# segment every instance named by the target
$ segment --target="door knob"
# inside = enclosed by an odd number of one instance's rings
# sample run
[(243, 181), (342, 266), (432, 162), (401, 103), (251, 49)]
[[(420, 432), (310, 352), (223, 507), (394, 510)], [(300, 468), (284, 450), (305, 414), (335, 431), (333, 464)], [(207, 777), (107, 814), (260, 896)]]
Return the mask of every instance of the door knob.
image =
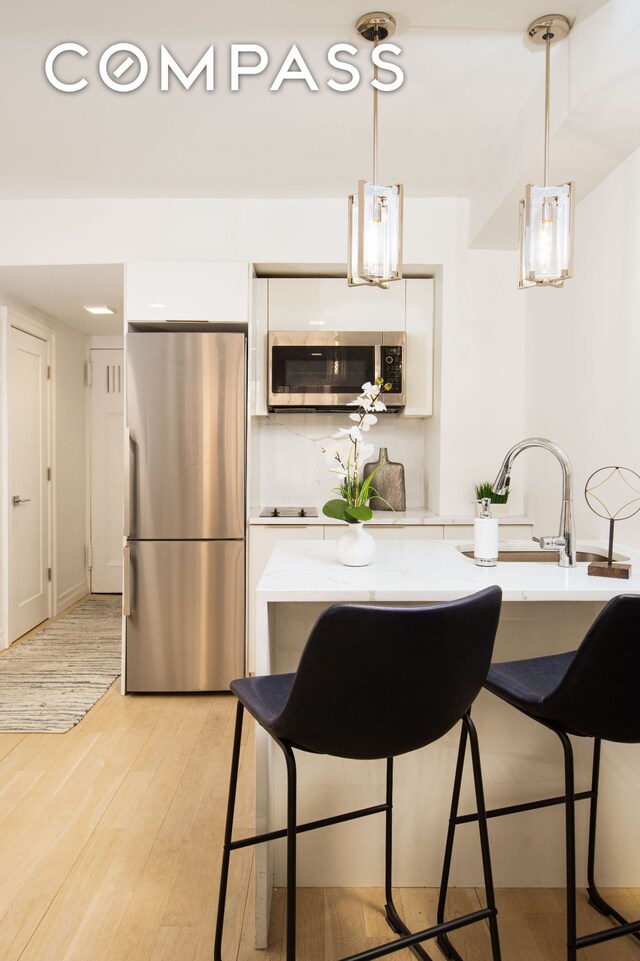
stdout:
[(22, 499), (19, 495), (14, 495), (12, 498), (12, 502), (13, 506), (17, 506), (22, 503), (26, 503), (31, 501), (31, 499), (29, 498)]

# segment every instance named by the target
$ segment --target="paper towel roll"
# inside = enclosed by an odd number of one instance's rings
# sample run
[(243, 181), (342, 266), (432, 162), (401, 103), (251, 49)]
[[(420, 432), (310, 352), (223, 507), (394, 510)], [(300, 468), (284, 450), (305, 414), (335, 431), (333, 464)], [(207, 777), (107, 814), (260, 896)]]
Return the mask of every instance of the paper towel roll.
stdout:
[(474, 556), (479, 566), (493, 566), (497, 564), (498, 552), (498, 519), (489, 517), (485, 518), (481, 518), (474, 519)]

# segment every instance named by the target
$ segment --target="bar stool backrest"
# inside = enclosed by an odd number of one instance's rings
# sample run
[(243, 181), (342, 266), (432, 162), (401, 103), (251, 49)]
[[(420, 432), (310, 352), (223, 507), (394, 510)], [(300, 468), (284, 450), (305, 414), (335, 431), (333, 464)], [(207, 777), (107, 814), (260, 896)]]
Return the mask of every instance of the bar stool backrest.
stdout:
[(585, 636), (561, 682), (543, 701), (543, 716), (558, 721), (573, 733), (614, 741), (640, 743), (640, 595), (619, 595), (611, 600), (602, 610)]
[(274, 735), (308, 751), (352, 758), (385, 758), (408, 752), (438, 739), (459, 721), (474, 701), (488, 673), (500, 611), (501, 588), (490, 587), (471, 596), (450, 602), (412, 608), (365, 606), (347, 604), (330, 606), (317, 620), (305, 646), (286, 705), (272, 726)]

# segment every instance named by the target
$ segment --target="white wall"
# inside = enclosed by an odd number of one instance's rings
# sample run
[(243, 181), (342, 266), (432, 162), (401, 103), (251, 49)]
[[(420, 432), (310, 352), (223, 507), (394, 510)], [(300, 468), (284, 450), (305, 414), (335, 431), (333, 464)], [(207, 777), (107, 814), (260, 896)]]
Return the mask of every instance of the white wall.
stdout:
[[(430, 482), (429, 509), (446, 514), (470, 514), (473, 482), (493, 476), (508, 446), (523, 436), (523, 349), (524, 298), (515, 288), (516, 260), (515, 252), (467, 251), (468, 203), (462, 199), (408, 199), (405, 214), (405, 262), (428, 268), (443, 280), (437, 295), (441, 313), (441, 342), (435, 345), (441, 361), (442, 394), (426, 441), (430, 463), (437, 463), (438, 474)], [(346, 255), (346, 201), (342, 198), (334, 200), (235, 200), (0, 201), (0, 217), (5, 228), (0, 239), (0, 263), (104, 263), (165, 260), (277, 263), (343, 263)], [(521, 493), (514, 491), (512, 511), (521, 512)]]
[[(574, 472), (577, 538), (607, 537), (608, 523), (597, 518), (587, 507), (583, 493), (586, 480), (595, 469), (608, 465), (627, 466), (640, 473), (640, 376), (640, 151), (636, 151), (576, 207), (575, 276), (561, 289), (531, 289), (526, 292), (526, 419), (527, 434), (546, 436), (559, 443), (568, 453)], [(527, 459), (527, 512), (534, 516), (538, 533), (551, 534), (557, 530), (560, 506), (560, 469), (551, 456), (542, 451), (522, 454), (520, 460)], [(640, 548), (640, 515), (616, 526), (616, 542)], [(518, 461), (513, 476), (518, 481)]]
[[(442, 349), (440, 432), (440, 514), (471, 513), (474, 482), (494, 479), (506, 450), (524, 436), (524, 301), (517, 287), (517, 264), (515, 252), (461, 250), (449, 265), (445, 262), (443, 273)], [(509, 513), (523, 513), (523, 484), (512, 484)]]
[[(329, 444), (339, 427), (351, 426), (347, 413), (316, 414), (282, 414), (272, 415), (253, 427), (259, 431), (261, 469), (259, 499), (253, 506), (281, 505), (318, 506), (335, 495), (330, 492), (338, 485), (338, 478), (330, 472), (320, 448)], [(365, 439), (375, 447), (373, 459), (377, 457), (379, 447), (387, 447), (389, 459), (404, 464), (407, 502), (407, 508), (425, 507), (425, 468), (424, 421), (417, 419), (401, 420), (397, 415), (380, 415), (377, 422)]]
[(55, 521), (57, 546), (56, 571), (57, 609), (62, 610), (89, 590), (86, 565), (87, 521), (87, 506), (86, 483), (89, 455), (87, 443), (85, 370), (86, 350), (86, 338), (61, 325), (55, 325), (54, 356), (55, 449), (54, 466), (56, 481)]

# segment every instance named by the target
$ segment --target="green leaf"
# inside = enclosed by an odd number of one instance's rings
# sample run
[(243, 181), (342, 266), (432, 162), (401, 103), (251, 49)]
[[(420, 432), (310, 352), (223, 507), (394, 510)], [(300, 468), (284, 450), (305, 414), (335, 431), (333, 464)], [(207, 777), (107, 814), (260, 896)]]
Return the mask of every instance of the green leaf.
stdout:
[(341, 520), (347, 520), (345, 512), (347, 508), (347, 505), (345, 501), (341, 499), (333, 499), (325, 503), (322, 509), (324, 515), (333, 518)]
[(375, 492), (375, 488), (373, 488), (373, 481), (375, 473), (380, 468), (376, 468), (363, 482), (360, 489), (360, 500), (366, 503)]
[(350, 523), (354, 523), (360, 521), (372, 520), (373, 514), (370, 508), (365, 505), (355, 507), (351, 506), (345, 506), (345, 519)]

